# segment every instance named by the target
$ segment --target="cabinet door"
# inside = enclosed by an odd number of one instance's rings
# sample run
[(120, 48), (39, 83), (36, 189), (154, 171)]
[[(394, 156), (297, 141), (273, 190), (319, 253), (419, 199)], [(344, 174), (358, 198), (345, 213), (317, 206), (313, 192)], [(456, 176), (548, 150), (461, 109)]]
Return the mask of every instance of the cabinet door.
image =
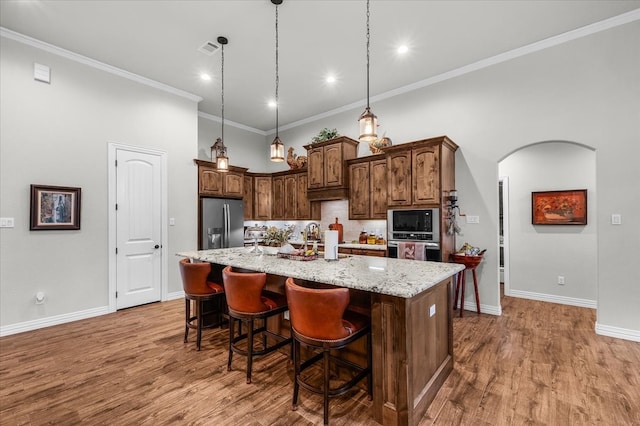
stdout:
[(255, 176), (254, 181), (254, 220), (271, 220), (272, 200), (272, 177)]
[(199, 167), (199, 184), (200, 182), (199, 193), (201, 195), (206, 195), (223, 196), (223, 186), (222, 173), (221, 173), (214, 169), (205, 167)]
[(311, 148), (308, 152), (308, 163), (307, 167), (308, 185), (308, 189), (322, 188), (324, 185), (324, 162), (323, 147), (317, 148)]
[(243, 176), (243, 202), (244, 216), (244, 220), (253, 220), (253, 178), (250, 176)]
[(222, 173), (224, 181), (224, 195), (231, 197), (236, 197), (240, 198), (244, 196), (243, 190), (244, 182), (242, 174), (231, 172), (231, 171)]
[(413, 205), (434, 204), (440, 204), (439, 153), (438, 146), (428, 146), (421, 148), (416, 148), (412, 150), (412, 181)]
[(387, 163), (386, 159), (381, 159), (370, 162), (369, 169), (369, 175), (370, 189), (369, 196), (370, 200), (369, 213), (371, 219), (387, 219)]
[(370, 162), (363, 162), (349, 165), (349, 178), (350, 182), (349, 191), (349, 219), (355, 220), (360, 219), (368, 219), (370, 215), (369, 205), (370, 206)]
[(296, 207), (297, 200), (297, 176), (294, 174), (284, 176), (284, 218), (287, 220), (296, 220), (297, 206)]
[(412, 202), (411, 191), (412, 182), (411, 179), (411, 150), (398, 152), (389, 154), (387, 161), (388, 176), (387, 197), (388, 206), (410, 206)]
[(343, 165), (342, 144), (336, 143), (338, 144), (328, 145), (324, 147), (324, 183), (325, 187), (339, 186), (343, 186)]
[(296, 202), (297, 208), (296, 215), (296, 219), (301, 220), (310, 220), (311, 216), (310, 203), (308, 199), (307, 192), (308, 178), (306, 173), (301, 173), (297, 175), (297, 179)]
[(273, 185), (272, 212), (272, 220), (279, 220), (284, 219), (284, 203), (285, 199), (284, 194), (284, 176), (273, 176)]

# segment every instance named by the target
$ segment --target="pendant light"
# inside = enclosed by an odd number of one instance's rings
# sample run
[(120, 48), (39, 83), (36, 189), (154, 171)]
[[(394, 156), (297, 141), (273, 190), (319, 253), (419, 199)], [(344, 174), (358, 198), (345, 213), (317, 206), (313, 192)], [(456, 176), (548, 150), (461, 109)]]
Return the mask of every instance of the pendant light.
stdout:
[(366, 32), (367, 72), (367, 105), (365, 110), (359, 118), (359, 134), (360, 132), (359, 141), (371, 143), (377, 140), (377, 116), (371, 112), (369, 104), (369, 79), (370, 57), (370, 2), (367, 0), (366, 27)]
[(211, 152), (212, 162), (215, 157), (217, 171), (226, 172), (229, 170), (229, 160), (227, 156), (227, 149), (224, 144), (224, 47), (228, 42), (228, 38), (220, 36), (221, 37), (216, 38), (222, 49), (221, 54), (221, 137), (217, 139), (211, 147)]
[(276, 41), (275, 59), (276, 66), (275, 92), (276, 114), (276, 135), (270, 146), (270, 159), (274, 162), (284, 162), (284, 145), (279, 137), (279, 123), (278, 119), (279, 99), (278, 95), (279, 93), (279, 84), (278, 53), (278, 5), (282, 4), (283, 0), (270, 0), (276, 6), (275, 19)]

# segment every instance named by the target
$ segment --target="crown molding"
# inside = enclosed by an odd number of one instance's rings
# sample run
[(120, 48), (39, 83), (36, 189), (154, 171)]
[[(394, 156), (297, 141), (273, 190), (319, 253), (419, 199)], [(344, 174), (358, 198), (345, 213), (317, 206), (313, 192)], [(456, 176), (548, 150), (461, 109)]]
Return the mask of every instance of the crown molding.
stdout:
[[(603, 31), (640, 20), (640, 8), (614, 17), (578, 28), (556, 36), (551, 37), (463, 66), (411, 84), (370, 97), (370, 104), (420, 89), (482, 69), (533, 53)], [(348, 111), (366, 106), (366, 98), (359, 101), (281, 126), (279, 130), (285, 130), (293, 128)], [(275, 129), (270, 129), (267, 134), (275, 133)]]
[(0, 36), (37, 48), (62, 57), (109, 73), (175, 95), (199, 103), (203, 98), (193, 94), (139, 75), (130, 72), (87, 57), (59, 47), (2, 27), (0, 27)]
[[(266, 136), (269, 134), (267, 132), (239, 123), (231, 121), (225, 119), (225, 125), (227, 124), (234, 127), (264, 136)], [(200, 117), (214, 122), (221, 123), (221, 118), (204, 112), (198, 111), (198, 116)]]

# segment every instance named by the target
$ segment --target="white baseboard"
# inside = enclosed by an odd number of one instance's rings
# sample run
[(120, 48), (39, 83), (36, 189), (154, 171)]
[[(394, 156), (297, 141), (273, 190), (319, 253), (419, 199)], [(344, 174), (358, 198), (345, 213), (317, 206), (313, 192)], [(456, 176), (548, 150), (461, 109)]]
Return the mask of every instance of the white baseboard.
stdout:
[(5, 326), (0, 327), (0, 337), (34, 330), (75, 321), (103, 315), (109, 314), (109, 306), (103, 306), (82, 311), (59, 315)]
[[(499, 316), (501, 315), (501, 307), (499, 306), (482, 304), (481, 302), (480, 307), (481, 313), (485, 314), (489, 314)], [(475, 302), (476, 301), (465, 301), (464, 305), (464, 309), (467, 311), (477, 312), (477, 308)]]
[(169, 293), (165, 300), (167, 301), (172, 300), (181, 299), (185, 297), (184, 291), (180, 291), (178, 292)]
[(583, 299), (561, 296), (533, 292), (511, 289), (509, 296), (534, 300), (568, 305), (588, 308), (597, 309), (597, 303), (595, 300)]
[(627, 329), (618, 327), (601, 324), (600, 325), (597, 321), (595, 327), (596, 334), (601, 335), (617, 338), (638, 342), (640, 342), (640, 330)]

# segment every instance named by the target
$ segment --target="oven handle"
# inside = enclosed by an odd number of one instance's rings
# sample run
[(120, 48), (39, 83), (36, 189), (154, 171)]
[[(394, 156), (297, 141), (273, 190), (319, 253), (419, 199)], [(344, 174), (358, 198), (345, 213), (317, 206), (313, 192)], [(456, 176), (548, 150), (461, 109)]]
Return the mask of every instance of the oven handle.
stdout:
[[(428, 248), (440, 248), (440, 244), (435, 242), (412, 241), (411, 241), (407, 241), (405, 242), (410, 242), (423, 243)], [(388, 241), (387, 243), (388, 247), (397, 247), (399, 242), (401, 242), (402, 241), (397, 241), (393, 240), (395, 241)]]

